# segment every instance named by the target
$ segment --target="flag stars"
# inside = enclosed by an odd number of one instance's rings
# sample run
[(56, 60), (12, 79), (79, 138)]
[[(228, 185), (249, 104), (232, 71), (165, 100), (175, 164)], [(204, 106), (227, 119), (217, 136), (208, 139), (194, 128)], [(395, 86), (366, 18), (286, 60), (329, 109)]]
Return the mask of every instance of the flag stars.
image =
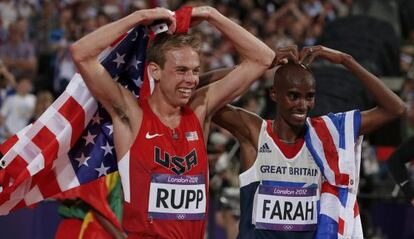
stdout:
[(94, 137), (95, 139), (96, 135), (90, 134), (92, 133), (88, 131), (88, 134), (85, 136), (82, 137), (84, 138), (86, 142), (85, 141), (85, 145), (86, 147), (89, 143), (94, 144), (95, 144), (94, 141)]
[(113, 125), (106, 125), (105, 127), (109, 129), (109, 134), (110, 136), (113, 132)]
[(137, 40), (138, 36), (138, 32), (136, 31), (135, 30), (135, 35), (133, 39), (130, 41), (135, 42)]
[(148, 30), (144, 29), (143, 39), (144, 38), (145, 38), (149, 37)]
[(133, 81), (137, 87), (141, 87), (142, 83), (143, 83), (140, 76), (139, 75), (137, 79), (133, 79)]
[(92, 157), (86, 157), (85, 154), (82, 153), (80, 157), (79, 158), (75, 158), (76, 161), (78, 161), (78, 168), (82, 166), (83, 165), (88, 166), (86, 167), (90, 166), (88, 164), (88, 160)]
[(107, 172), (110, 167), (105, 167), (103, 162), (102, 162), (99, 168), (95, 168), (95, 169), (98, 173), (99, 174), (98, 177), (100, 177), (108, 174), (107, 173)]
[(143, 63), (142, 62), (138, 60), (137, 59), (135, 54), (130, 62), (130, 66), (135, 68), (137, 71), (139, 68), (139, 64)]
[(108, 143), (107, 141), (105, 146), (101, 146), (101, 149), (105, 150), (104, 151), (104, 156), (106, 156), (108, 154), (113, 155), (112, 150), (114, 147), (109, 144), (109, 141)]
[(100, 124), (100, 123), (103, 118), (101, 117), (100, 116), (98, 112), (92, 119), (93, 124)]
[(119, 68), (120, 65), (125, 63), (125, 62), (124, 58), (126, 54), (121, 55), (117, 53), (115, 54), (117, 55), (115, 60), (112, 61), (115, 62), (117, 64), (117, 68)]

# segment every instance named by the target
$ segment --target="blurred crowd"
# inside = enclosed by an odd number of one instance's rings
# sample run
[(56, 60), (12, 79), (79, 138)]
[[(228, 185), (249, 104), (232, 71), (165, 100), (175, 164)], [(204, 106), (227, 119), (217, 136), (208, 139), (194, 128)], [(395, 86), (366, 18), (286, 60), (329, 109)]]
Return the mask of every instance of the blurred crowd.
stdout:
[[(414, 29), (407, 25), (407, 16), (400, 11), (406, 7), (402, 4), (410, 1), (307, 0), (213, 0), (207, 1), (153, 0), (0, 0), (0, 140), (4, 140), (38, 118), (41, 114), (65, 88), (76, 70), (68, 50), (71, 43), (88, 33), (135, 10), (157, 6), (162, 6), (174, 10), (185, 4), (205, 4), (213, 6), (261, 39), (273, 49), (294, 44), (300, 47), (317, 44), (327, 25), (340, 19), (356, 14), (368, 14), (390, 25), (399, 41), (398, 49), (400, 56), (397, 77), (404, 79), (400, 94), (410, 107), (406, 122), (402, 128), (402, 137), (414, 134)], [(209, 230), (211, 238), (234, 238), (237, 234), (237, 222), (239, 214), (238, 179), (239, 170), (238, 145), (232, 136), (223, 129), (213, 126), (209, 139), (208, 146), (211, 180), (211, 208), (216, 210), (210, 214), (221, 234), (215, 230)], [(221, 40), (218, 32), (206, 24), (202, 24), (191, 31), (203, 38), (202, 55), (202, 70), (206, 71), (236, 65), (239, 61), (239, 57), (229, 43)], [(246, 94), (234, 103), (266, 118), (274, 115), (274, 109), (267, 106), (271, 105), (267, 90), (273, 81), (273, 70), (269, 70)], [(372, 189), (390, 179), (378, 158), (375, 147), (366, 142), (363, 164), (363, 172), (366, 179), (360, 184)], [(375, 228), (368, 228), (368, 235), (378, 233)]]

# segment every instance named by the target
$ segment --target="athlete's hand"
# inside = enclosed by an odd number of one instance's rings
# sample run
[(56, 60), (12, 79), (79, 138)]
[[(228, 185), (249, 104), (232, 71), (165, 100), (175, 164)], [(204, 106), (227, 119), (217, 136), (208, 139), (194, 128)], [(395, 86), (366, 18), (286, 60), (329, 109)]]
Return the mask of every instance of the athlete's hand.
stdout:
[(168, 24), (170, 33), (174, 33), (176, 28), (176, 20), (172, 11), (169, 10), (164, 8), (154, 8), (152, 9), (139, 10), (138, 12), (141, 17), (140, 24), (145, 25), (150, 25), (154, 23), (155, 21), (159, 20), (164, 21)]
[(192, 11), (191, 26), (193, 26), (197, 25), (203, 21), (209, 19), (213, 11), (215, 11), (217, 10), (209, 6), (195, 6), (197, 7), (193, 7)]
[(307, 66), (312, 64), (316, 57), (320, 57), (325, 59), (335, 64), (341, 64), (346, 56), (348, 56), (348, 55), (342, 52), (328, 48), (323, 46), (317, 45), (318, 46), (314, 46), (306, 47), (302, 48), (299, 58), (299, 63), (303, 64)]
[(414, 199), (411, 200), (411, 204), (414, 208)]
[(295, 45), (285, 47), (277, 48), (275, 52), (275, 57), (272, 64), (270, 68), (272, 68), (277, 65), (285, 64), (290, 60), (296, 62), (294, 63), (298, 63), (299, 61), (299, 56), (298, 47)]

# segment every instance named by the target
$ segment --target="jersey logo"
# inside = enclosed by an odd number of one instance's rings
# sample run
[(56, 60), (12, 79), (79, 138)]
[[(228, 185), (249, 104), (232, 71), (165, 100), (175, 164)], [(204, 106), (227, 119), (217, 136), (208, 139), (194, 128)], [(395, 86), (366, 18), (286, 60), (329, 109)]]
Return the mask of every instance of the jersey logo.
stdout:
[(185, 132), (185, 136), (188, 141), (195, 141), (199, 139), (198, 136), (197, 131), (193, 131), (189, 132)]
[(146, 139), (150, 139), (160, 136), (164, 135), (162, 134), (157, 134), (159, 133), (152, 134), (151, 135), (148, 131), (145, 136)]
[(259, 152), (262, 153), (270, 153), (272, 152), (267, 143), (265, 143), (260, 147)]
[(170, 155), (168, 152), (164, 152), (163, 156), (160, 148), (156, 147), (153, 149), (155, 150), (154, 155), (154, 161), (158, 164), (170, 170), (176, 174), (181, 175), (185, 173), (190, 171), (192, 168), (198, 164), (197, 154), (195, 149), (194, 149), (189, 153), (183, 157)]

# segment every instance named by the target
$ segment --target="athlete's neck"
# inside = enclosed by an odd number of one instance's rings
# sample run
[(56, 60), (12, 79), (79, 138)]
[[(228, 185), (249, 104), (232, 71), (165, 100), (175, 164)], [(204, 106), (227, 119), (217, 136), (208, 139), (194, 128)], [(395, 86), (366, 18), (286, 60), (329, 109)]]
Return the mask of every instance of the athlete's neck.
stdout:
[(304, 135), (305, 130), (305, 126), (301, 127), (294, 127), (288, 124), (284, 121), (277, 118), (272, 121), (272, 131), (279, 137), (280, 141), (281, 141), (288, 144), (292, 144), (296, 143), (298, 139), (301, 139)]
[(181, 109), (183, 108), (179, 107), (173, 106), (165, 101), (159, 100), (158, 98), (150, 96), (148, 100), (148, 102), (149, 106), (154, 113), (160, 120), (162, 122), (167, 126), (172, 129), (176, 128), (179, 125), (181, 117)]

